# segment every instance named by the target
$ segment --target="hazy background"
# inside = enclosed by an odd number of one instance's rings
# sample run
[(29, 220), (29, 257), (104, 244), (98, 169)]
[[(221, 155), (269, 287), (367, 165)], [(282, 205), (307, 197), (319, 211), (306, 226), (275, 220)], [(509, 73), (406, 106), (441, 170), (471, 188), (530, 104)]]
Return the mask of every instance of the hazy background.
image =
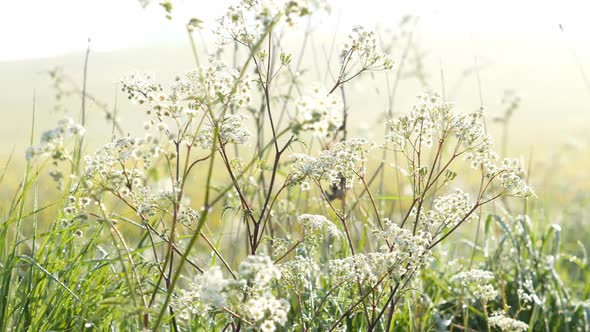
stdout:
[[(311, 78), (329, 85), (330, 79), (324, 81), (325, 57), (331, 57), (336, 71), (338, 46), (333, 54), (328, 55), (328, 46), (336, 35), (336, 46), (345, 38), (353, 25), (363, 24), (368, 28), (377, 28), (383, 39), (395, 32), (403, 15), (420, 17), (413, 36), (419, 55), (423, 61), (427, 86), (434, 91), (444, 92), (448, 100), (456, 102), (459, 109), (469, 111), (485, 105), (492, 132), (498, 134), (500, 128), (492, 119), (503, 114), (502, 98), (506, 90), (514, 90), (522, 101), (510, 124), (510, 154), (525, 157), (546, 170), (568, 146), (569, 158), (576, 157), (578, 167), (562, 168), (562, 173), (577, 177), (587, 173), (590, 132), (590, 87), (584, 71), (590, 69), (590, 21), (587, 17), (590, 9), (586, 2), (488, 1), (407, 1), (348, 0), (332, 2), (332, 13), (316, 18), (309, 27), (316, 32), (303, 66), (313, 70), (321, 70), (321, 75)], [(24, 154), (30, 132), (34, 94), (37, 131), (51, 128), (65, 113), (76, 118), (80, 108), (79, 98), (69, 98), (58, 104), (47, 71), (57, 66), (77, 84), (81, 84), (85, 50), (91, 38), (88, 77), (88, 92), (112, 108), (117, 99), (118, 115), (127, 131), (140, 127), (144, 120), (143, 112), (126, 101), (117, 90), (117, 81), (126, 73), (137, 71), (152, 71), (165, 82), (193, 68), (194, 64), (184, 25), (192, 16), (205, 21), (204, 30), (214, 27), (215, 18), (222, 14), (229, 1), (175, 1), (172, 20), (167, 20), (157, 1), (144, 8), (135, 0), (106, 0), (10, 1), (0, 0), (0, 137), (0, 154), (4, 161), (13, 149), (18, 157)], [(368, 75), (348, 86), (347, 91), (353, 119), (358, 131), (378, 133), (377, 116), (388, 108), (384, 84), (385, 74), (379, 73), (372, 77)], [(424, 90), (424, 85), (413, 77), (402, 80), (396, 93), (395, 112), (404, 112), (413, 102), (415, 96)], [(89, 103), (90, 125), (88, 136), (90, 144), (104, 142), (110, 135), (110, 130), (97, 106)], [(282, 46), (297, 55), (305, 24), (290, 32)], [(204, 32), (198, 40), (201, 54), (214, 49), (214, 40), (210, 34)], [(401, 54), (393, 52), (392, 56), (399, 61)], [(477, 63), (479, 71), (472, 70)], [(396, 76), (395, 70), (387, 75)], [(54, 111), (57, 104), (62, 110)]]

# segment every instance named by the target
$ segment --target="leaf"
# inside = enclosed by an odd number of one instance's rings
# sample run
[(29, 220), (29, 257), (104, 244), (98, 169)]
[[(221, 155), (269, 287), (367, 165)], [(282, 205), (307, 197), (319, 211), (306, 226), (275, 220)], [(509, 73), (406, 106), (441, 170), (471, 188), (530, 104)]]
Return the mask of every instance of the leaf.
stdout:
[(23, 255), (19, 255), (21, 256), (16, 256), (22, 261), (24, 261), (39, 269), (42, 272), (57, 283), (69, 293), (79, 302), (83, 305), (85, 306), (84, 302), (68, 287), (50, 272), (44, 268), (31, 258), (31, 257)]

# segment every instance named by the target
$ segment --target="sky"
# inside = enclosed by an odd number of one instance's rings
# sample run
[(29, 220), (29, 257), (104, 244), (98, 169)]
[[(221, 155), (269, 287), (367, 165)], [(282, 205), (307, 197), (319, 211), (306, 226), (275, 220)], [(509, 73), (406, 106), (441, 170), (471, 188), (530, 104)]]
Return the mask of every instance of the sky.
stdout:
[[(183, 25), (191, 16), (197, 16), (211, 26), (231, 1), (178, 0), (174, 2), (173, 21), (166, 20), (157, 0), (144, 9), (138, 0), (0, 0), (0, 61), (51, 57), (84, 50), (90, 37), (93, 51), (109, 51), (134, 47), (156, 42), (184, 42), (186, 35), (183, 30)], [(397, 23), (402, 15), (409, 14), (421, 17), (421, 30), (442, 33), (465, 33), (494, 35), (519, 34), (538, 39), (550, 34), (562, 33), (557, 26), (561, 24), (570, 40), (581, 47), (588, 44), (590, 25), (587, 15), (590, 11), (590, 1), (518, 1), (508, 0), (482, 1), (450, 0), (446, 1), (426, 0), (403, 1), (377, 0), (332, 0), (333, 13), (324, 19), (334, 24), (321, 24), (326, 29), (333, 29), (336, 24), (345, 32), (348, 25), (368, 25)]]

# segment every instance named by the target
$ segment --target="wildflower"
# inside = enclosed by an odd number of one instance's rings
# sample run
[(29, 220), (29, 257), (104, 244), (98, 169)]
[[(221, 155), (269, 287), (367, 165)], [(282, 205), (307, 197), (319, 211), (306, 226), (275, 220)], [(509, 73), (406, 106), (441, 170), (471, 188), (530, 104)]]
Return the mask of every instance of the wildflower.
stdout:
[(335, 225), (325, 217), (321, 215), (302, 214), (298, 217), (298, 221), (302, 224), (305, 234), (305, 241), (313, 246), (317, 245), (323, 238), (325, 233), (326, 234), (337, 238), (341, 237), (341, 233)]
[(333, 260), (329, 262), (330, 275), (338, 282), (348, 284), (355, 282), (374, 284), (382, 277), (388, 273), (392, 278), (400, 280), (408, 270), (417, 270), (423, 267), (426, 263), (430, 256), (428, 248), (431, 238), (429, 233), (419, 232), (414, 236), (411, 231), (401, 228), (396, 224), (388, 220), (384, 220), (384, 230), (375, 232), (376, 235), (383, 240), (387, 241), (389, 245), (380, 247), (379, 251), (365, 254), (358, 254), (341, 259)]
[[(223, 63), (211, 58), (208, 65), (187, 73), (183, 77), (178, 76), (170, 88), (170, 92), (166, 93), (161, 85), (155, 82), (154, 76), (150, 74), (133, 74), (124, 76), (121, 82), (123, 92), (127, 93), (129, 99), (135, 103), (148, 106), (147, 113), (156, 115), (158, 117), (168, 117), (177, 118), (181, 117), (192, 118), (196, 116), (198, 109), (207, 110), (208, 106), (218, 104), (227, 107), (245, 108), (251, 103), (250, 91), (252, 87), (251, 80), (248, 75), (241, 76), (237, 70), (228, 67)], [(148, 130), (154, 125), (153, 120), (144, 124), (144, 128)], [(160, 131), (166, 130), (162, 121), (158, 125)]]
[(92, 201), (90, 198), (86, 197), (80, 197), (79, 200), (79, 204), (83, 207), (85, 207), (89, 205)]
[(198, 315), (202, 315), (204, 311), (210, 310), (213, 308), (220, 308), (226, 306), (229, 289), (231, 285), (230, 281), (225, 279), (219, 267), (214, 266), (207, 270), (201, 275), (196, 277), (189, 285), (188, 289), (180, 291), (180, 295), (173, 303), (173, 305), (179, 313), (182, 318), (187, 319), (189, 314)]
[(249, 299), (243, 305), (243, 313), (247, 319), (259, 325), (260, 329), (265, 328), (269, 330), (276, 328), (276, 324), (283, 326), (287, 321), (287, 314), (290, 308), (289, 302), (283, 299), (278, 299), (269, 293), (265, 293), (261, 296), (257, 296)]
[[(454, 157), (463, 154), (466, 161), (470, 162), (472, 167), (481, 171), (491, 181), (497, 182), (503, 190), (503, 194), (515, 195), (525, 197), (534, 196), (534, 192), (528, 187), (521, 176), (522, 168), (517, 160), (511, 159), (505, 159), (498, 165), (498, 155), (494, 150), (493, 138), (485, 133), (482, 110), (466, 114), (459, 114), (453, 111), (453, 104), (443, 101), (441, 97), (437, 95), (422, 94), (419, 98), (419, 102), (412, 107), (412, 111), (408, 114), (387, 122), (386, 126), (387, 130), (386, 141), (392, 144), (395, 150), (403, 151), (412, 155), (423, 153), (422, 149), (431, 147), (435, 141), (443, 144), (453, 138), (456, 144)], [(424, 177), (433, 170), (415, 167), (414, 174)], [(449, 181), (455, 177), (451, 172), (447, 177)]]
[[(200, 69), (189, 72), (183, 77), (178, 77), (172, 87), (172, 98), (175, 100), (194, 100), (208, 103), (217, 102), (226, 106), (243, 107), (247, 107), (251, 101), (250, 91), (252, 87), (251, 80), (248, 75), (240, 78), (240, 73), (236, 70), (228, 67), (223, 63), (210, 57), (208, 65)], [(182, 110), (192, 116), (191, 108), (186, 108)]]
[(341, 52), (341, 56), (343, 63), (347, 61), (355, 55), (357, 56), (359, 61), (364, 69), (374, 69), (376, 68), (391, 69), (393, 65), (393, 61), (390, 56), (389, 56), (377, 51), (375, 32), (365, 30), (363, 26), (355, 26), (349, 36)]
[(270, 320), (266, 320), (260, 327), (261, 332), (273, 332), (277, 329), (276, 328), (274, 321)]
[[(219, 134), (222, 144), (226, 144), (230, 143), (235, 144), (246, 144), (252, 136), (245, 123), (245, 116), (241, 115), (227, 115), (221, 123), (220, 122)], [(211, 149), (213, 142), (214, 129), (210, 124), (203, 127), (205, 127), (198, 136), (197, 139), (203, 149)]]
[(357, 254), (341, 259), (337, 259), (329, 261), (329, 268), (330, 274), (335, 284), (350, 285), (357, 283), (372, 285), (376, 284), (380, 277), (388, 273), (399, 278), (407, 271), (398, 258), (398, 251), (394, 252), (378, 252), (363, 254)]
[(178, 221), (182, 224), (188, 226), (192, 226), (199, 219), (199, 215), (198, 212), (193, 209), (189, 207), (185, 207), (183, 206), (180, 211), (179, 214)]
[(58, 121), (56, 128), (44, 132), (41, 136), (40, 145), (29, 147), (26, 151), (26, 159), (30, 161), (37, 158), (46, 157), (50, 156), (55, 162), (70, 159), (71, 155), (65, 148), (66, 138), (77, 136), (82, 137), (85, 133), (85, 128), (80, 125), (75, 123), (72, 119), (67, 117)]
[(245, 292), (239, 296), (238, 311), (243, 314), (245, 318), (254, 323), (261, 329), (265, 328), (271, 330), (278, 324), (282, 326), (287, 322), (287, 314), (290, 308), (289, 302), (283, 299), (277, 299), (270, 291), (270, 283), (281, 278), (281, 273), (268, 256), (258, 256), (250, 255), (238, 266), (238, 280), (233, 283), (234, 287), (237, 287)]
[(128, 95), (128, 99), (135, 103), (142, 105), (149, 101), (154, 102), (162, 101), (158, 96), (162, 94), (163, 90), (162, 86), (155, 82), (154, 74), (146, 73), (132, 73), (124, 76), (120, 81), (122, 88), (120, 89)]
[(494, 278), (492, 272), (478, 269), (472, 269), (472, 270), (459, 273), (450, 278), (451, 282), (457, 283), (464, 289), (470, 290), (475, 298), (484, 301), (490, 301), (496, 299), (497, 293), (491, 284), (491, 282)]
[(225, 297), (222, 293), (227, 285), (227, 280), (224, 279), (221, 271), (219, 267), (215, 267), (215, 266), (205, 272), (201, 277), (199, 283), (199, 290), (201, 299), (206, 303), (214, 305), (216, 307), (221, 307), (225, 306), (226, 301)]
[(262, 38), (265, 32), (271, 25), (276, 24), (283, 20), (290, 25), (295, 25), (300, 18), (328, 8), (325, 1), (321, 1), (299, 0), (295, 1), (277, 0), (241, 0), (236, 4), (229, 7), (226, 13), (217, 20), (217, 25), (215, 32), (218, 37), (221, 44), (225, 44), (229, 41), (236, 41), (245, 45), (250, 45), (254, 44)]
[(496, 313), (487, 319), (490, 326), (494, 326), (498, 328), (502, 331), (511, 332), (522, 332), (528, 330), (528, 324), (518, 320), (508, 317), (503, 313)]
[(432, 210), (427, 211), (424, 217), (426, 226), (436, 229), (442, 226), (448, 228), (453, 227), (467, 217), (467, 222), (477, 217), (474, 215), (468, 215), (475, 205), (469, 201), (469, 194), (468, 194), (459, 189), (457, 189), (455, 193), (449, 195), (437, 197), (434, 202)]
[(329, 150), (325, 150), (320, 153), (319, 157), (313, 157), (302, 154), (296, 154), (291, 156), (295, 160), (292, 166), (292, 172), (290, 176), (291, 184), (301, 184), (305, 179), (309, 178), (316, 181), (326, 180), (331, 185), (340, 186), (342, 179), (344, 179), (346, 184), (346, 188), (352, 188), (355, 178), (364, 176), (366, 171), (364, 163), (367, 157), (369, 142), (364, 139), (351, 139), (351, 140), (340, 142), (333, 145)]
[(285, 263), (279, 265), (279, 269), (281, 272), (281, 281), (289, 284), (294, 285), (298, 284), (302, 281), (306, 286), (311, 280), (313, 275), (319, 273), (319, 267), (313, 260), (313, 259), (306, 255), (300, 255), (298, 254), (291, 260)]
[(397, 147), (402, 149), (406, 148), (408, 143), (415, 144), (420, 143), (420, 145), (431, 146), (436, 137), (438, 139), (439, 129), (437, 126), (442, 126), (444, 122), (449, 123), (453, 118), (451, 111), (453, 105), (444, 101), (437, 95), (429, 95), (425, 94), (418, 97), (419, 103), (412, 106), (412, 111), (408, 114), (392, 120), (389, 120), (386, 124), (387, 131), (386, 140), (392, 143)]
[(266, 24), (268, 24), (269, 18), (263, 17), (257, 18), (257, 11), (259, 11), (258, 1), (243, 1), (240, 3), (229, 7), (226, 13), (217, 20), (217, 27), (214, 31), (219, 38), (219, 42), (223, 44), (234, 40), (246, 45), (252, 45), (261, 38)]
[(426, 253), (426, 249), (429, 245), (431, 240), (431, 235), (424, 232), (419, 232), (415, 235), (412, 235), (412, 232), (406, 229), (401, 228), (395, 223), (388, 219), (384, 219), (383, 223), (384, 229), (375, 232), (376, 235), (391, 244), (390, 245), (389, 251), (397, 250), (403, 257), (403, 259), (408, 258), (410, 255), (415, 258), (423, 257)]
[(309, 191), (311, 188), (310, 183), (306, 181), (302, 181), (300, 185), (301, 192), (302, 191)]
[(271, 282), (280, 278), (281, 276), (280, 271), (276, 268), (271, 260), (269, 256), (258, 256), (250, 255), (239, 266), (238, 270), (240, 278), (248, 281), (252, 288), (259, 289), (266, 287)]
[(303, 225), (305, 230), (311, 233), (323, 233), (325, 232), (329, 235), (336, 237), (340, 237), (341, 233), (335, 225), (325, 217), (321, 215), (316, 215), (304, 214), (298, 217), (298, 219)]
[(301, 97), (297, 102), (294, 123), (292, 129), (296, 135), (303, 131), (308, 131), (312, 132), (314, 136), (321, 138), (325, 138), (335, 134), (341, 128), (343, 121), (342, 111), (343, 106), (339, 99), (333, 95), (328, 95), (324, 89), (317, 86), (312, 89), (311, 95)]
[(532, 190), (521, 177), (520, 175), (523, 171), (522, 167), (517, 159), (504, 158), (500, 166), (491, 167), (488, 175), (489, 177), (498, 176), (502, 187), (509, 192), (520, 196), (527, 197), (534, 196), (534, 192)]

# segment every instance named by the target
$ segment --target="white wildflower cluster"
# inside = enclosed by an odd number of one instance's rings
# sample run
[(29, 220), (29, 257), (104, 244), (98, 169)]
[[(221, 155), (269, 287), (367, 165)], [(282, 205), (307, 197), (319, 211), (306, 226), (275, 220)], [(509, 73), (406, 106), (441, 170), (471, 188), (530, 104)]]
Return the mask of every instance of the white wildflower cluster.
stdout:
[(135, 103), (142, 105), (148, 103), (152, 104), (152, 103), (156, 104), (167, 99), (163, 92), (163, 89), (161, 85), (155, 81), (155, 76), (151, 73), (141, 73), (131, 73), (126, 75), (120, 80), (122, 92), (126, 93), (129, 100)]
[(365, 30), (365, 28), (361, 26), (355, 26), (349, 36), (341, 52), (341, 57), (344, 64), (356, 55), (363, 69), (391, 69), (393, 66), (393, 59), (388, 55), (384, 54), (377, 50), (376, 36), (374, 32)]
[(244, 0), (237, 4), (229, 7), (226, 13), (218, 19), (218, 26), (215, 32), (218, 35), (220, 44), (228, 43), (234, 40), (246, 45), (250, 45), (255, 43), (262, 37), (265, 26), (269, 24), (272, 18), (264, 17), (257, 18), (259, 10), (257, 1), (248, 1)]
[(50, 157), (56, 162), (71, 159), (71, 154), (65, 148), (66, 139), (73, 136), (83, 136), (85, 132), (85, 128), (80, 125), (75, 123), (71, 118), (65, 118), (58, 121), (56, 128), (44, 132), (41, 137), (40, 145), (29, 147), (26, 151), (26, 159), (29, 161), (37, 158)]
[(465, 114), (459, 114), (453, 111), (453, 104), (443, 101), (441, 97), (435, 94), (430, 96), (426, 94), (419, 97), (420, 101), (412, 110), (427, 116), (432, 123), (430, 137), (434, 136), (438, 139), (442, 139), (447, 132), (453, 134), (462, 145), (468, 150), (487, 151), (490, 159), (495, 160), (497, 157), (493, 149), (493, 141), (492, 137), (486, 134), (485, 129), (482, 109), (477, 111)]
[(488, 177), (492, 177), (496, 176), (499, 178), (501, 186), (507, 191), (512, 194), (525, 197), (529, 197), (535, 195), (531, 188), (526, 183), (521, 176), (523, 169), (519, 161), (516, 159), (505, 158), (499, 166), (490, 167), (489, 170)]
[(240, 78), (240, 73), (235, 69), (227, 67), (224, 63), (211, 58), (208, 66), (189, 72), (183, 77), (178, 77), (172, 87), (172, 95), (175, 100), (194, 100), (200, 102), (210, 103), (217, 102), (224, 105), (242, 108), (250, 105), (251, 99), (252, 80), (247, 74)]
[(375, 234), (389, 244), (388, 250), (393, 251), (394, 249), (410, 256), (417, 262), (419, 259), (424, 260), (428, 254), (427, 249), (432, 239), (431, 235), (425, 232), (419, 231), (416, 235), (412, 235), (411, 231), (400, 227), (389, 219), (384, 219), (383, 224), (383, 230), (376, 231)]
[(263, 22), (269, 22), (274, 21), (281, 16), (284, 18), (287, 23), (291, 25), (297, 23), (298, 19), (309, 15), (313, 12), (323, 8), (325, 5), (324, 1), (318, 0), (259, 0), (246, 0), (242, 2), (254, 3), (259, 6), (259, 10), (257, 14), (257, 19)]
[(340, 185), (342, 179), (346, 179), (346, 188), (353, 188), (354, 180), (365, 175), (366, 170), (365, 165), (370, 144), (368, 140), (358, 138), (345, 141), (334, 144), (329, 150), (325, 150), (320, 153), (319, 157), (313, 157), (303, 154), (296, 154), (291, 157), (295, 160), (292, 166), (292, 172), (290, 175), (290, 185), (298, 184), (304, 188), (309, 188), (309, 184), (306, 180), (318, 181), (325, 180), (331, 185), (336, 186)]
[(223, 275), (219, 267), (213, 267), (201, 275), (199, 284), (199, 288), (200, 297), (205, 303), (209, 303), (216, 307), (220, 307), (225, 306), (226, 302), (225, 297), (221, 294), (228, 282), (223, 277)]
[(440, 139), (441, 131), (441, 126), (454, 122), (454, 116), (451, 111), (454, 104), (444, 102), (438, 95), (424, 95), (419, 96), (419, 102), (412, 106), (412, 111), (408, 114), (392, 120), (389, 120), (386, 125), (387, 129), (386, 140), (392, 143), (397, 148), (405, 149), (409, 144), (413, 149), (417, 149), (419, 143), (424, 146), (432, 146), (434, 139)]
[[(460, 114), (453, 112), (453, 104), (445, 102), (437, 95), (422, 94), (419, 98), (419, 102), (414, 105), (410, 114), (388, 121), (386, 125), (387, 129), (386, 140), (394, 145), (394, 149), (407, 151), (413, 154), (421, 153), (422, 148), (433, 146), (434, 141), (443, 144), (454, 136), (457, 146), (455, 153), (464, 155), (473, 168), (481, 169), (487, 178), (495, 180), (504, 189), (504, 193), (526, 197), (535, 195), (521, 177), (522, 168), (516, 159), (505, 159), (498, 165), (498, 156), (495, 151), (492, 137), (486, 134), (481, 110), (467, 114)], [(414, 170), (424, 177), (431, 171), (426, 168)]]
[(127, 188), (141, 185), (143, 182), (143, 172), (137, 167), (124, 168), (125, 164), (129, 161), (137, 165), (138, 161), (142, 162), (144, 168), (150, 167), (153, 159), (158, 157), (161, 152), (161, 148), (159, 144), (159, 140), (147, 134), (146, 136), (141, 138), (125, 137), (116, 139), (100, 148), (94, 154), (85, 156), (85, 167), (82, 173), (82, 178), (88, 187), (92, 187), (96, 186), (105, 187), (116, 192), (123, 190), (123, 195), (127, 194), (123, 188)]
[(343, 113), (342, 115), (343, 106), (340, 100), (334, 95), (328, 95), (324, 89), (316, 85), (312, 90), (311, 94), (301, 97), (296, 104), (296, 111), (292, 128), (293, 133), (298, 135), (302, 132), (311, 132), (315, 137), (322, 138), (330, 137), (336, 134), (343, 124)]
[(187, 73), (182, 77), (177, 77), (171, 88), (169, 93), (165, 93), (163, 87), (154, 81), (154, 76), (149, 74), (133, 74), (125, 76), (121, 81), (122, 91), (127, 93), (129, 99), (136, 103), (148, 105), (147, 113), (156, 115), (158, 117), (169, 117), (176, 118), (184, 116), (190, 118), (196, 116), (198, 109), (206, 111), (208, 106), (219, 103), (225, 107), (232, 107), (243, 108), (248, 106), (251, 101), (250, 91), (252, 87), (251, 80), (247, 74), (242, 78), (237, 70), (229, 68), (221, 62), (210, 58), (209, 65)]
[(281, 272), (281, 281), (291, 285), (298, 285), (303, 282), (303, 283), (306, 288), (311, 288), (314, 278), (319, 272), (319, 267), (315, 261), (308, 255), (297, 255), (291, 260), (277, 266)]
[(323, 9), (327, 9), (326, 1), (317, 0), (241, 0), (237, 4), (230, 6), (225, 14), (218, 19), (218, 25), (214, 32), (218, 35), (221, 44), (225, 44), (230, 41), (237, 41), (245, 45), (252, 45), (256, 43), (261, 39), (268, 28), (272, 25), (276, 25), (279, 21), (283, 20), (290, 25), (294, 24), (301, 18)]
[(507, 316), (503, 312), (499, 312), (494, 314), (488, 318), (488, 324), (499, 329), (504, 332), (523, 332), (528, 330), (529, 326), (525, 323), (521, 321), (511, 318)]
[(325, 235), (331, 236), (337, 238), (341, 238), (341, 233), (335, 224), (322, 215), (303, 214), (298, 217), (298, 221), (302, 224), (304, 232), (304, 241), (313, 247), (318, 245), (321, 242)]
[[(244, 115), (238, 114), (240, 115), (226, 115), (219, 125), (219, 130), (218, 134), (221, 140), (222, 144), (247, 144), (252, 136), (245, 122), (246, 118)], [(203, 149), (211, 149), (213, 144), (214, 132), (214, 127), (207, 124), (200, 132), (196, 138), (197, 141)]]
[(132, 204), (138, 215), (145, 219), (155, 216), (158, 211), (163, 211), (164, 206), (168, 205), (176, 199), (181, 184), (168, 179), (166, 188), (158, 188), (148, 183), (145, 172), (162, 151), (159, 140), (148, 134), (141, 138), (126, 137), (116, 139), (100, 148), (91, 155), (87, 155), (85, 159), (86, 163), (80, 179), (80, 185), (78, 189), (81, 194), (91, 197), (99, 197), (102, 192), (110, 192)]
[(337, 283), (349, 284), (359, 282), (373, 285), (377, 283), (379, 279), (387, 275), (396, 280), (400, 280), (407, 271), (416, 271), (424, 266), (430, 256), (428, 249), (431, 238), (428, 233), (420, 232), (413, 236), (411, 231), (401, 228), (396, 224), (388, 220), (384, 220), (384, 230), (375, 232), (377, 236), (389, 244), (381, 247), (380, 251), (366, 254), (358, 254), (342, 259), (333, 260), (329, 262), (330, 275), (334, 278)]
[(478, 111), (466, 114), (454, 115), (453, 120), (451, 124), (452, 128), (455, 128), (455, 136), (459, 139), (467, 146), (478, 146), (481, 148), (491, 148), (490, 144), (494, 143), (493, 142), (490, 137), (487, 137), (483, 123), (483, 109), (478, 110)]
[(288, 250), (293, 246), (293, 242), (290, 240), (286, 238), (280, 237), (276, 237), (272, 239), (272, 241), (271, 250), (275, 258), (281, 257), (282, 256), (287, 253)]
[(188, 318), (189, 314), (205, 317), (205, 313), (213, 309), (226, 307), (237, 313), (262, 331), (274, 331), (279, 326), (285, 326), (290, 308), (289, 302), (283, 299), (278, 299), (271, 293), (271, 282), (281, 279), (281, 273), (268, 256), (249, 256), (239, 265), (237, 279), (225, 279), (220, 267), (213, 267), (194, 280), (190, 285), (174, 303), (175, 308), (179, 311), (179, 315), (183, 318)]
[(382, 278), (388, 274), (395, 278), (399, 279), (407, 270), (398, 256), (400, 253), (396, 251), (391, 252), (385, 252), (361, 253), (357, 254), (341, 259), (337, 259), (329, 261), (329, 270), (335, 284), (340, 284), (343, 286), (356, 284), (357, 282), (368, 286), (373, 286)]
[(488, 169), (494, 166), (499, 158), (498, 154), (493, 150), (494, 142), (492, 136), (483, 136), (477, 148), (471, 149), (465, 154), (465, 160), (469, 161), (472, 168), (477, 169)]
[(274, 331), (277, 324), (283, 326), (287, 321), (287, 314), (290, 309), (289, 302), (283, 299), (277, 299), (270, 291), (270, 286), (272, 282), (281, 278), (281, 273), (268, 256), (256, 256), (252, 255), (247, 257), (239, 266), (238, 271), (240, 281), (246, 285), (246, 295), (248, 299), (240, 305), (240, 312), (250, 321), (255, 324), (263, 331)]
[(476, 269), (471, 269), (473, 270), (461, 272), (451, 277), (450, 281), (460, 285), (461, 289), (469, 291), (473, 296), (476, 299), (484, 301), (491, 301), (495, 299), (497, 295), (497, 292), (491, 283), (494, 279), (493, 273), (489, 271)]
[(222, 272), (219, 267), (215, 266), (207, 270), (201, 275), (194, 278), (187, 290), (180, 290), (180, 296), (172, 303), (182, 319), (188, 319), (190, 315), (202, 316), (204, 312), (211, 310), (215, 308), (220, 308), (225, 306), (227, 302), (226, 297), (226, 293), (230, 284), (229, 280), (224, 279)]
[(204, 272), (202, 276), (199, 279), (197, 290), (198, 290), (201, 300), (216, 307), (222, 307), (226, 305), (226, 300), (222, 293), (227, 285), (228, 285), (228, 281), (224, 279), (220, 268), (215, 266), (210, 269)]
[(265, 256), (250, 255), (240, 265), (238, 271), (240, 278), (248, 281), (249, 287), (255, 290), (266, 288), (272, 281), (280, 279), (281, 277), (280, 271), (275, 267), (269, 256)]
[(469, 198), (469, 194), (464, 192), (460, 189), (456, 189), (456, 192), (452, 194), (437, 197), (434, 201), (432, 209), (426, 212), (421, 218), (426, 228), (437, 230), (441, 228), (451, 228), (465, 219), (466, 223), (478, 217), (474, 214), (469, 215), (474, 206), (474, 205)]
[(283, 299), (278, 299), (270, 293), (264, 293), (263, 295), (251, 298), (245, 302), (242, 311), (246, 319), (258, 326), (261, 331), (270, 332), (275, 331), (278, 325), (283, 326), (287, 323), (288, 315), (287, 315), (290, 308), (289, 302)]
[(143, 218), (154, 217), (158, 211), (163, 211), (166, 206), (173, 202), (176, 198), (176, 194), (179, 190), (179, 185), (169, 190), (153, 190), (149, 185), (137, 184), (134, 189), (128, 191), (124, 189), (119, 193), (122, 195), (128, 194), (132, 199), (137, 211), (137, 214)]

